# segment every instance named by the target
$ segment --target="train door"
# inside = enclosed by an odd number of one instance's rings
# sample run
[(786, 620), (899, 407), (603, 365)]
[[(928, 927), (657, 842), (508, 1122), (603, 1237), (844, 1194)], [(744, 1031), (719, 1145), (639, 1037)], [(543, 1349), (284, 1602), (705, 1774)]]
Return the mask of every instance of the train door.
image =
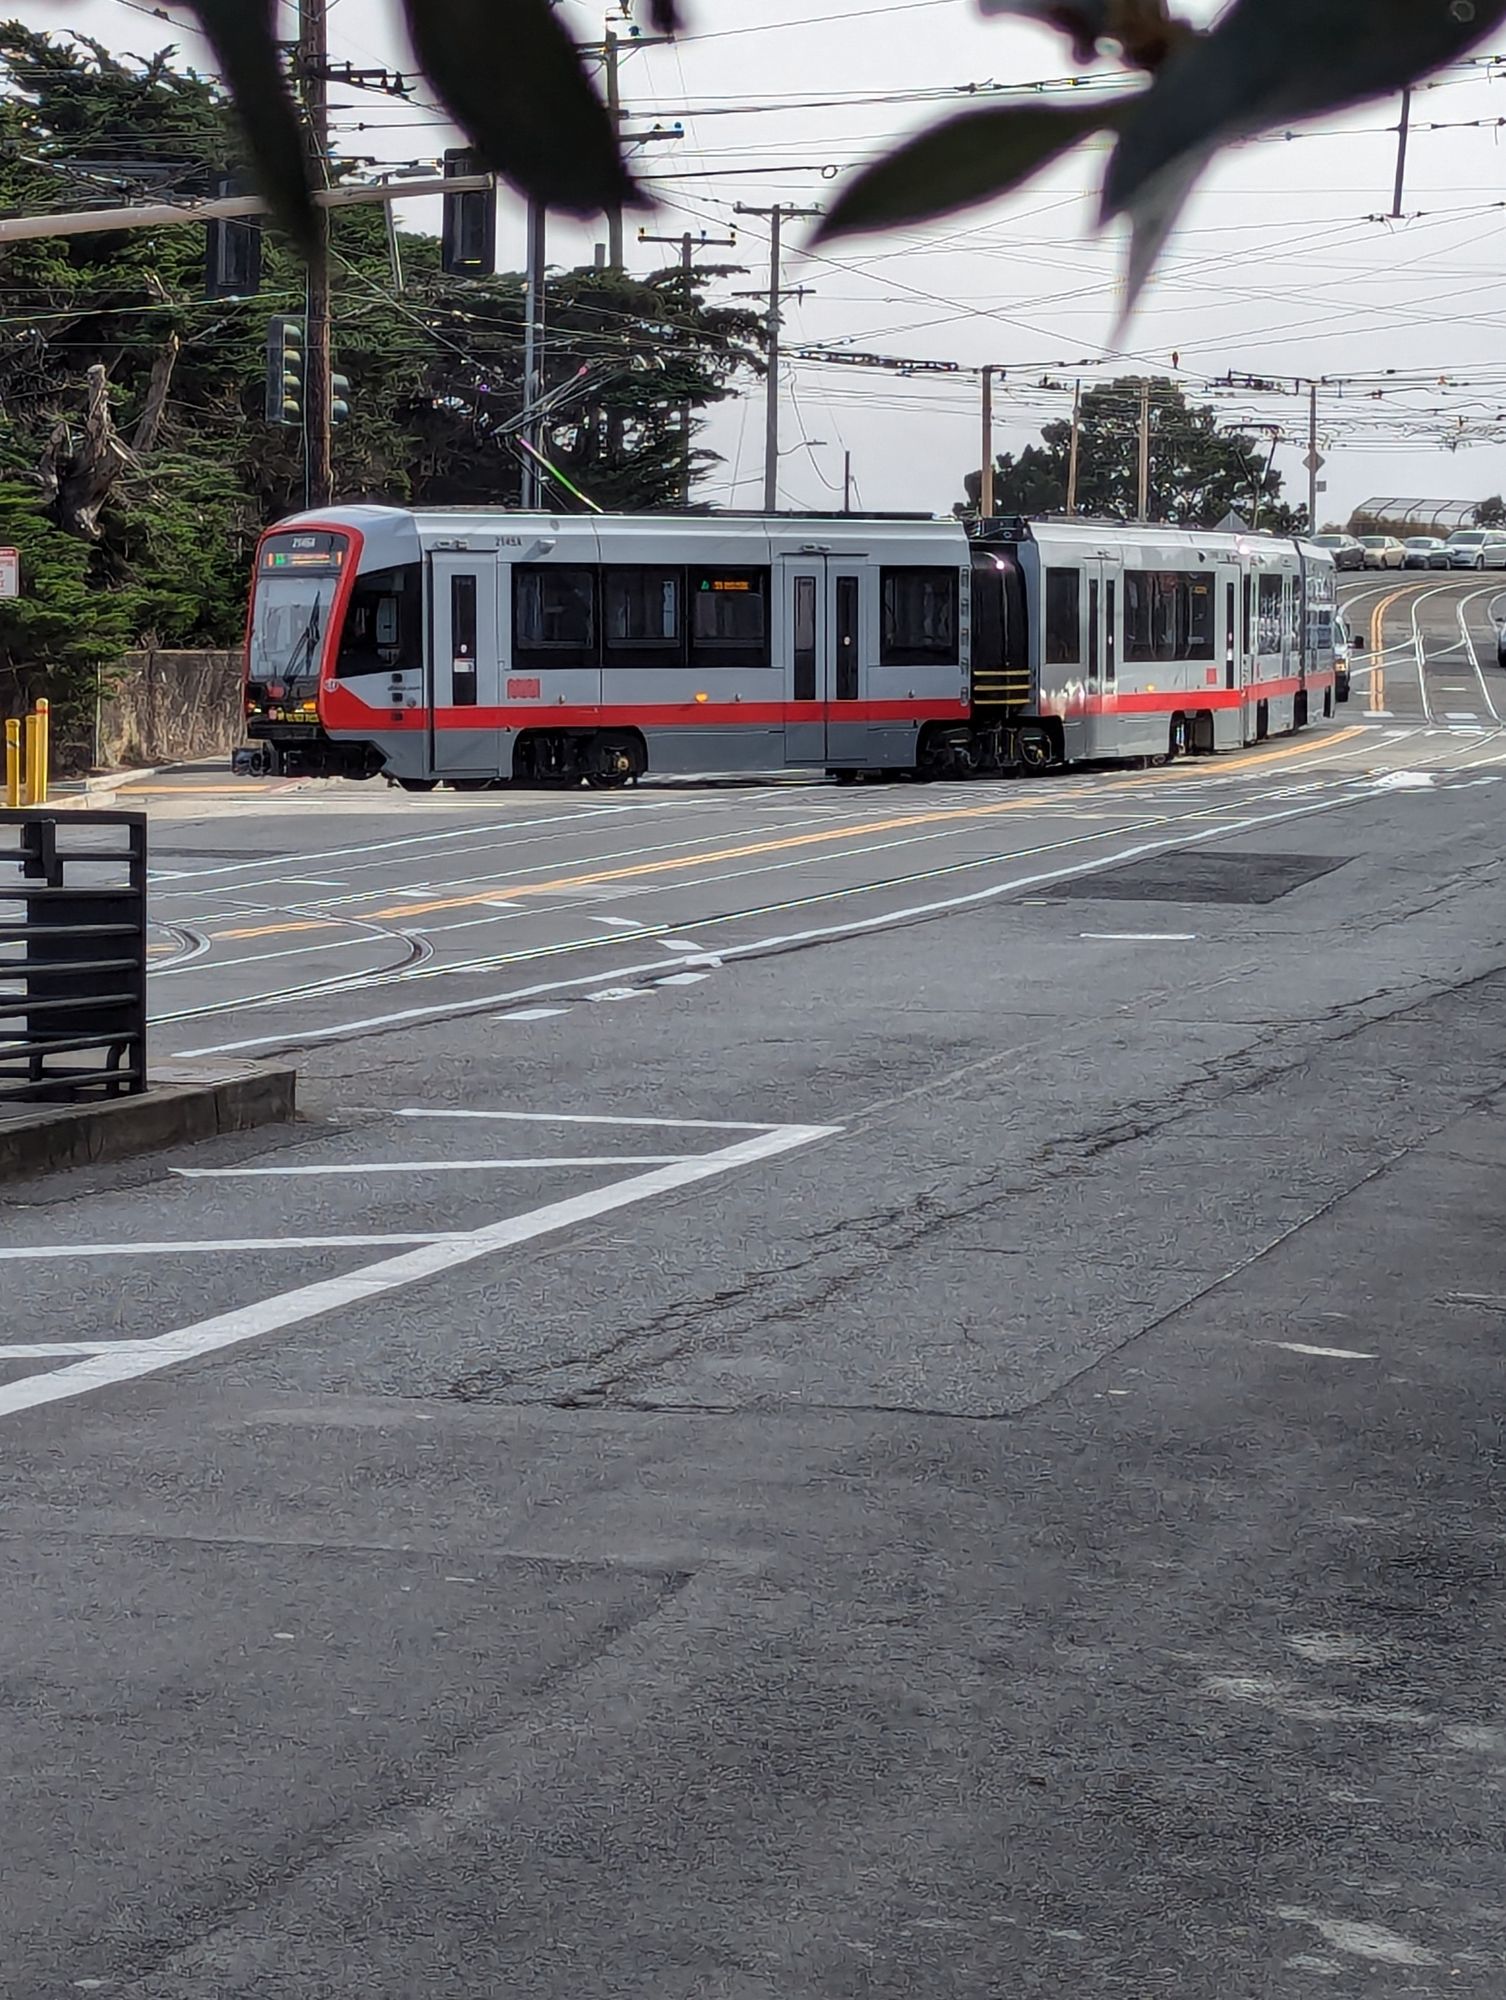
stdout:
[(786, 662), (785, 749), (789, 763), (824, 765), (827, 757), (826, 634), (826, 562), (820, 555), (787, 559), (780, 567), (780, 654)]
[(467, 553), (439, 552), (429, 558), (429, 698), (431, 769), (434, 776), (496, 776), (500, 749), (501, 653), (498, 619), (498, 566), (495, 555), (478, 552)]
[(785, 738), (787, 760), (792, 764), (867, 763), (868, 744), (862, 692), (866, 610), (862, 566), (855, 561), (816, 554), (783, 559), (779, 565), (783, 651), (788, 667)]

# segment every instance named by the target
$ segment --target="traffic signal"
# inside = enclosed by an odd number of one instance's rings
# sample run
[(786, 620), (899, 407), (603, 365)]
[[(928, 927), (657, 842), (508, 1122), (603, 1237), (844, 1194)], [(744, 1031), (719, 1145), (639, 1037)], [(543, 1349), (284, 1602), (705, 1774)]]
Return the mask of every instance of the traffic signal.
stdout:
[[(446, 275), (472, 277), (494, 276), (496, 266), (496, 194), (491, 188), (443, 196), (442, 268)], [(473, 175), (483, 170), (473, 154), (466, 149), (448, 149), (443, 155), (445, 178)]]
[[(206, 224), (205, 297), (209, 300), (233, 299), (254, 296), (260, 289), (262, 262), (262, 227), (256, 218), (238, 219), (214, 218)], [(228, 198), (247, 192), (236, 178), (220, 178), (216, 185), (217, 198)]]
[(267, 344), (266, 389), (266, 421), (272, 424), (302, 426), (304, 419), (307, 370), (306, 329), (302, 319), (279, 317), (270, 322)]
[(330, 412), (332, 425), (347, 422), (351, 414), (350, 405), (351, 384), (348, 377), (335, 371), (331, 376), (331, 395)]

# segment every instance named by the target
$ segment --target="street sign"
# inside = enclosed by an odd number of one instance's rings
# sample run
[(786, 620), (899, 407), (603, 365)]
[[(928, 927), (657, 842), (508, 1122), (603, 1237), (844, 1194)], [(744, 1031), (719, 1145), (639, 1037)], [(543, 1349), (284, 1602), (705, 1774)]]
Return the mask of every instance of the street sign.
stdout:
[(1326, 462), (1325, 458), (1317, 452), (1310, 452), (1302, 461), (1304, 468), (1310, 473), (1315, 473), (1322, 469)]
[(0, 548), (0, 599), (14, 599), (20, 596), (20, 552), (14, 548)]

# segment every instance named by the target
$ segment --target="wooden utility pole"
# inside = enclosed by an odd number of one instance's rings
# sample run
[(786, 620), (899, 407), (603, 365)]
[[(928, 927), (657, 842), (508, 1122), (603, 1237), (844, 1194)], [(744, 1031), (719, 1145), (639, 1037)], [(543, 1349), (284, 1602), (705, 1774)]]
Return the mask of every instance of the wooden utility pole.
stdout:
[(1074, 399), (1071, 424), (1066, 500), (1066, 511), (1069, 517), (1076, 514), (1079, 468), (1082, 388), (1079, 378), (1074, 384)]
[[(333, 397), (330, 334), (331, 312), (328, 210), (316, 209), (318, 237), (314, 256), (308, 267), (306, 298), (306, 378), (304, 392), (304, 428), (307, 504), (315, 509), (329, 505), (333, 497), (331, 424)], [(328, 48), (328, 0), (299, 0), (297, 71), (315, 183), (329, 185)]]
[(735, 213), (761, 216), (770, 222), (770, 272), (767, 298), (766, 397), (766, 424), (763, 511), (769, 514), (777, 513), (780, 403), (778, 379), (783, 300), (787, 295), (782, 288), (781, 245), (782, 221), (819, 216), (821, 209), (777, 203), (767, 209), (737, 203)]
[(1149, 517), (1150, 463), (1150, 383), (1148, 379), (1140, 384), (1139, 447), (1138, 498), (1137, 520), (1145, 523)]
[(981, 370), (981, 385), (982, 467), (980, 491), (980, 519), (986, 521), (992, 519), (994, 514), (994, 497), (993, 408), (992, 393), (994, 369), (986, 364)]

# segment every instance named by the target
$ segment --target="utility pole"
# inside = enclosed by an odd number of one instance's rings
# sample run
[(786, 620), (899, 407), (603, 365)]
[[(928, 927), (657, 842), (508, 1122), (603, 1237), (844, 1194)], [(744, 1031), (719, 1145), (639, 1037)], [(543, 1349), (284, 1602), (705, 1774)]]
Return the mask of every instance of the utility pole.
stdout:
[[(308, 266), (306, 300), (305, 476), (306, 504), (315, 509), (329, 505), (333, 497), (331, 428), (333, 395), (331, 358), (330, 229), (328, 211), (316, 210), (317, 236), (315, 253)], [(315, 184), (329, 185), (328, 48), (327, 0), (299, 0), (299, 32), (296, 61)]]
[(852, 455), (850, 450), (844, 450), (843, 499), (843, 510), (844, 516), (851, 513), (852, 469)]
[(980, 520), (987, 521), (994, 517), (993, 402), (992, 398), (993, 368), (986, 364), (981, 370), (982, 465), (980, 493)]
[(1409, 85), (1403, 89), (1398, 134), (1398, 152), (1392, 214), (1393, 218), (1401, 218), (1402, 211), (1411, 114), (1412, 90)]
[(1305, 462), (1309, 477), (1308, 529), (1309, 536), (1317, 532), (1318, 473), (1322, 468), (1323, 460), (1318, 450), (1318, 385), (1316, 381), (1309, 384), (1309, 451)]
[[(737, 237), (713, 239), (702, 232), (698, 239), (687, 231), (678, 238), (652, 235), (640, 229), (637, 240), (642, 244), (678, 245), (681, 252), (681, 275), (683, 304), (688, 316), (694, 285), (694, 257), (697, 248), (723, 247), (736, 248)], [(689, 400), (681, 403), (682, 451), (680, 500), (684, 508), (690, 505), (692, 480), (693, 411)]]
[[(613, 133), (620, 143), (622, 116), (620, 85), (620, 43), (611, 26), (606, 26), (603, 43), (606, 78), (606, 102)], [(614, 206), (607, 213), (608, 243), (608, 266), (614, 270), (622, 270), (624, 261), (623, 232), (623, 213), (620, 206)]]
[(823, 212), (818, 208), (775, 203), (767, 209), (738, 203), (734, 213), (760, 216), (770, 222), (770, 273), (767, 300), (767, 349), (766, 424), (763, 509), (766, 514), (776, 513), (778, 472), (780, 335), (782, 328), (782, 303), (786, 296), (804, 297), (803, 290), (787, 295), (781, 285), (781, 242), (783, 221), (814, 217)]
[(1066, 511), (1069, 517), (1076, 514), (1079, 468), (1082, 388), (1080, 378), (1074, 383), (1074, 399), (1071, 423), (1066, 501)]
[(1138, 505), (1137, 518), (1143, 524), (1149, 517), (1150, 459), (1150, 383), (1148, 379), (1141, 382), (1140, 389)]
[[(529, 201), (527, 213), (527, 243), (523, 383), (523, 440), (535, 450), (540, 448), (540, 423), (537, 412), (544, 390), (544, 354), (546, 323), (547, 210), (537, 201)], [(525, 511), (538, 508), (542, 496), (539, 464), (530, 451), (524, 450), (519, 502)]]
[[(581, 54), (598, 58), (604, 68), (606, 106), (614, 135), (620, 147), (681, 138), (684, 128), (678, 123), (668, 128), (656, 127), (647, 131), (628, 133), (623, 130), (620, 71), (623, 55), (647, 48), (673, 44), (674, 36), (645, 36), (634, 30), (626, 38), (618, 36), (610, 20), (604, 26), (603, 40), (599, 44), (583, 46)], [(607, 266), (614, 270), (624, 269), (623, 212), (619, 206), (607, 210)]]

